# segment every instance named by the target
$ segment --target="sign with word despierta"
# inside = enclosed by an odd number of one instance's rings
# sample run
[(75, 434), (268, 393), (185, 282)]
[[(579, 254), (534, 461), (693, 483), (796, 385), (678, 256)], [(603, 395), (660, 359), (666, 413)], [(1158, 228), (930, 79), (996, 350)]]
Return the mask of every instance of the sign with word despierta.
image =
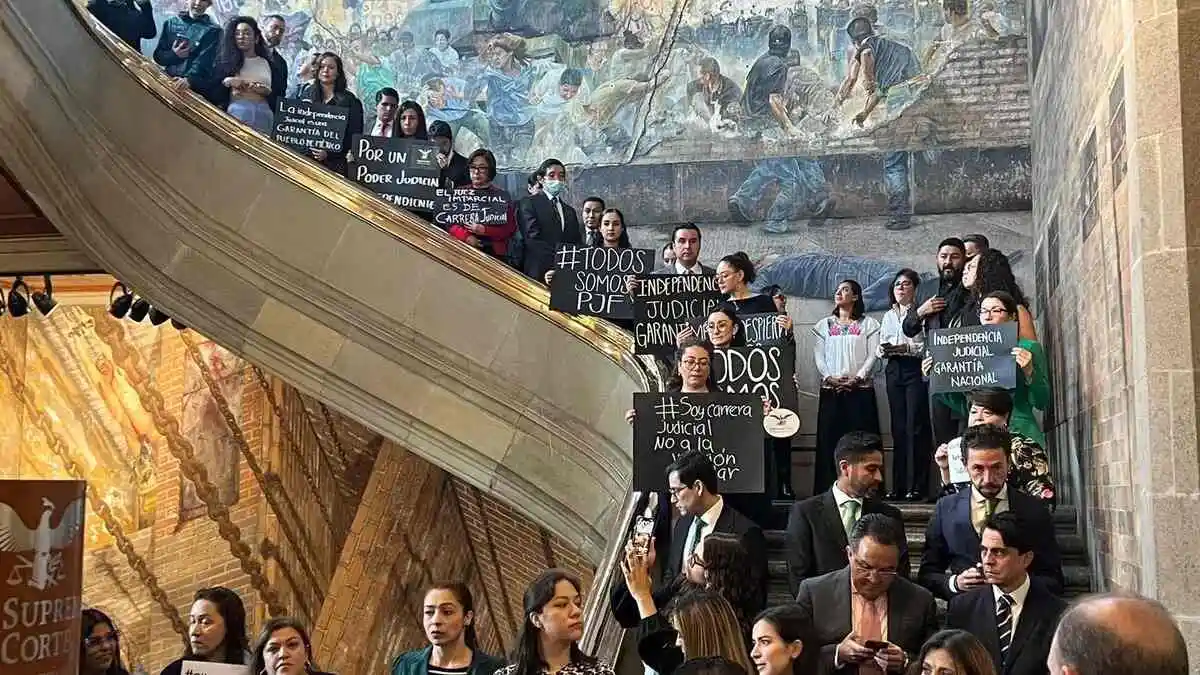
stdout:
[(639, 282), (634, 297), (634, 334), (636, 354), (672, 355), (676, 348), (676, 335), (688, 325), (692, 317), (708, 315), (712, 309), (718, 305), (724, 296), (717, 288), (715, 275), (638, 275)]
[(550, 308), (570, 314), (597, 316), (612, 319), (633, 319), (633, 302), (627, 291), (627, 276), (642, 274), (653, 268), (656, 252), (648, 249), (621, 249), (605, 247), (588, 247), (560, 243), (555, 258), (555, 274), (550, 285)]
[(981, 388), (1016, 389), (1016, 362), (1011, 352), (1017, 345), (1018, 324), (1014, 322), (1000, 324), (944, 329), (930, 331), (925, 344), (933, 361), (929, 377), (931, 393), (966, 392)]
[(323, 150), (330, 153), (342, 153), (347, 150), (343, 147), (349, 119), (349, 108), (314, 103), (300, 99), (284, 99), (279, 102), (274, 118), (272, 139), (277, 142), (302, 150)]
[(795, 382), (795, 348), (789, 346), (763, 346), (716, 349), (713, 354), (712, 371), (719, 388), (728, 393), (747, 393), (768, 399), (773, 408), (783, 408), (795, 412), (798, 404), (798, 395)]
[[(747, 346), (767, 346), (788, 344), (790, 333), (780, 323), (780, 318), (784, 314), (774, 313), (757, 313), (753, 314), (739, 314), (738, 319), (742, 326)], [(698, 340), (706, 341), (710, 339), (707, 332), (708, 316), (691, 318), (691, 323)]]
[(763, 402), (758, 395), (716, 393), (634, 393), (634, 489), (641, 491), (662, 491), (667, 482), (666, 469), (673, 461), (690, 452), (699, 452), (707, 456), (716, 468), (721, 493), (757, 493), (764, 491)]
[(442, 205), (436, 194), (441, 184), (440, 178), (441, 172), (437, 159), (439, 150), (435, 143), (423, 140), (355, 135), (352, 140), (350, 153), (354, 159), (348, 175), (355, 181), (402, 208), (430, 212), (437, 210)]

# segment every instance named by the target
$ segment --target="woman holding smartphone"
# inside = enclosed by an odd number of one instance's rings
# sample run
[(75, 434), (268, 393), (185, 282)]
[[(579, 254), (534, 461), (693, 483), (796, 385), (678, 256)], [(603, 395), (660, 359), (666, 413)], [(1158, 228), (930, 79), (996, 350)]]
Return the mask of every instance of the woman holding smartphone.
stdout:
[(886, 389), (894, 444), (893, 463), (893, 478), (887, 500), (924, 501), (928, 495), (933, 442), (928, 399), (928, 385), (921, 373), (921, 360), (924, 349), (924, 336), (907, 337), (902, 328), (906, 316), (916, 310), (915, 296), (921, 279), (915, 270), (902, 269), (895, 276), (891, 285), (892, 306), (882, 319), (877, 356), (885, 361)]

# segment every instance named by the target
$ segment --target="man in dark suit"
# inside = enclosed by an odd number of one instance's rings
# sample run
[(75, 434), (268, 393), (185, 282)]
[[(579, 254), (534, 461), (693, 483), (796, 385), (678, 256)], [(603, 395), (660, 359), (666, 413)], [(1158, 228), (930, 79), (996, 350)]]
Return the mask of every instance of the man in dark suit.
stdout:
[(972, 484), (971, 488), (939, 499), (926, 531), (924, 552), (918, 574), (918, 581), (937, 596), (947, 600), (956, 594), (984, 586), (986, 582), (980, 567), (980, 537), (984, 523), (993, 514), (1012, 511), (1023, 523), (1035, 554), (1029, 571), (1050, 593), (1061, 594), (1064, 586), (1061, 559), (1052, 518), (1043, 501), (1018, 490), (1008, 489), (1010, 434), (997, 425), (983, 424), (967, 428), (962, 437), (964, 457)]
[(675, 262), (658, 268), (653, 272), (660, 275), (679, 274), (701, 274), (708, 275), (715, 274), (715, 270), (705, 265), (699, 261), (702, 244), (702, 238), (700, 229), (695, 223), (688, 222), (676, 225), (672, 233), (672, 247), (675, 254)]
[[(697, 546), (710, 535), (718, 532), (739, 536), (752, 566), (746, 573), (753, 575), (759, 594), (754, 604), (761, 609), (766, 603), (767, 573), (766, 541), (761, 528), (747, 517), (727, 505), (719, 493), (717, 471), (705, 454), (693, 452), (684, 455), (667, 467), (668, 492), (680, 516), (672, 532), (667, 560), (663, 573), (664, 583), (657, 586), (654, 593), (656, 606), (665, 607), (677, 585), (671, 583), (689, 568)], [(609, 598), (615, 618), (626, 628), (636, 627), (640, 619), (636, 605), (623, 581), (616, 584)], [(652, 568), (657, 556), (652, 545), (648, 564)]]
[(864, 432), (852, 432), (842, 437), (836, 447), (835, 456), (839, 477), (830, 491), (793, 504), (787, 525), (786, 544), (790, 590), (794, 597), (805, 579), (841, 569), (847, 565), (846, 548), (850, 531), (859, 518), (868, 514), (879, 513), (894, 519), (899, 527), (901, 555), (898, 572), (906, 578), (911, 574), (907, 543), (902, 524), (903, 517), (899, 509), (878, 499), (876, 494), (882, 482), (883, 457), (881, 440), (878, 435)]
[(976, 636), (990, 652), (998, 675), (1045, 675), (1054, 629), (1067, 604), (1044, 588), (1042, 582), (1029, 576), (1028, 569), (1035, 556), (1029, 532), (1013, 512), (995, 514), (985, 522), (980, 548), (986, 585), (958, 595), (950, 601), (947, 614), (947, 627), (965, 630)]
[(575, 210), (560, 199), (567, 186), (567, 176), (565, 166), (558, 159), (546, 159), (536, 172), (541, 181), (541, 191), (523, 199), (518, 203), (517, 216), (519, 228), (523, 238), (525, 255), (523, 270), (528, 277), (540, 282), (544, 280), (545, 272), (553, 268), (554, 255), (559, 243), (582, 244), (582, 230)]
[(808, 668), (796, 672), (815, 672), (821, 675), (864, 673), (903, 673), (924, 643), (937, 629), (936, 603), (931, 593), (899, 575), (900, 547), (899, 524), (883, 514), (867, 514), (855, 523), (846, 552), (849, 562), (847, 567), (821, 576), (803, 580), (797, 598), (797, 606), (813, 632), (805, 647)]
[(284, 37), (286, 30), (286, 21), (280, 14), (273, 14), (265, 17), (261, 30), (264, 41), (267, 47), (269, 65), (272, 73), (278, 72), (285, 83), (288, 81), (289, 69), (287, 62), (283, 55), (279, 53), (278, 49)]

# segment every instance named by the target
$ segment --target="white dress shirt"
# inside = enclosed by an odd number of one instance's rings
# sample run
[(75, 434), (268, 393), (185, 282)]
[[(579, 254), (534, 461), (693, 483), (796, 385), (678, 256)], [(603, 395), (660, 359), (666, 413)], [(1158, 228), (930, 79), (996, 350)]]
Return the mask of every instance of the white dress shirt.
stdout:
[(690, 268), (683, 265), (680, 261), (676, 260), (674, 264), (675, 272), (677, 274), (687, 274), (700, 275), (704, 273), (701, 263), (698, 261)]
[[(689, 549), (694, 551), (704, 539), (714, 531), (715, 524), (723, 511), (723, 498), (718, 495), (717, 500), (701, 517), (706, 525), (697, 532), (699, 521), (694, 519), (691, 524), (685, 542), (685, 554)], [(690, 562), (685, 558), (681, 564), (681, 572), (686, 573)], [(692, 540), (696, 542), (694, 546), (688, 546)]]
[[(1021, 613), (1031, 585), (1030, 578), (1027, 573), (1022, 584), (1014, 590), (1008, 594), (1012, 600), (1011, 611), (1012, 634), (1015, 636), (1019, 619)], [(998, 586), (992, 586), (994, 594), (995, 606), (999, 607), (1000, 597), (1005, 592)]]
[(394, 123), (386, 123), (377, 119), (370, 135), (380, 137), (390, 137), (394, 136)]
[(917, 356), (922, 355), (924, 348), (924, 333), (919, 333), (917, 337), (911, 338), (905, 335), (902, 328), (903, 321), (908, 311), (915, 311), (915, 305), (904, 308), (894, 306), (882, 317), (880, 332), (880, 346), (876, 356), (885, 357), (881, 345), (885, 343), (895, 346), (904, 345), (907, 349), (904, 355)]

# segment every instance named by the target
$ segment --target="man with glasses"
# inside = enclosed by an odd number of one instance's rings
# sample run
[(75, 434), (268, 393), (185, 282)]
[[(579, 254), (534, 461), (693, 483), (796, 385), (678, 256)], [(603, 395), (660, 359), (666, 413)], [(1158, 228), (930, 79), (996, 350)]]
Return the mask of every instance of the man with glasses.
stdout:
[(868, 514), (859, 519), (853, 528), (846, 551), (849, 565), (841, 570), (805, 580), (800, 586), (797, 603), (808, 625), (813, 627), (812, 641), (806, 640), (806, 652), (811, 648), (819, 652), (814, 658), (819, 673), (850, 672), (856, 668), (859, 675), (903, 672), (925, 642), (938, 628), (934, 595), (899, 575), (901, 552), (901, 524), (883, 514)]

